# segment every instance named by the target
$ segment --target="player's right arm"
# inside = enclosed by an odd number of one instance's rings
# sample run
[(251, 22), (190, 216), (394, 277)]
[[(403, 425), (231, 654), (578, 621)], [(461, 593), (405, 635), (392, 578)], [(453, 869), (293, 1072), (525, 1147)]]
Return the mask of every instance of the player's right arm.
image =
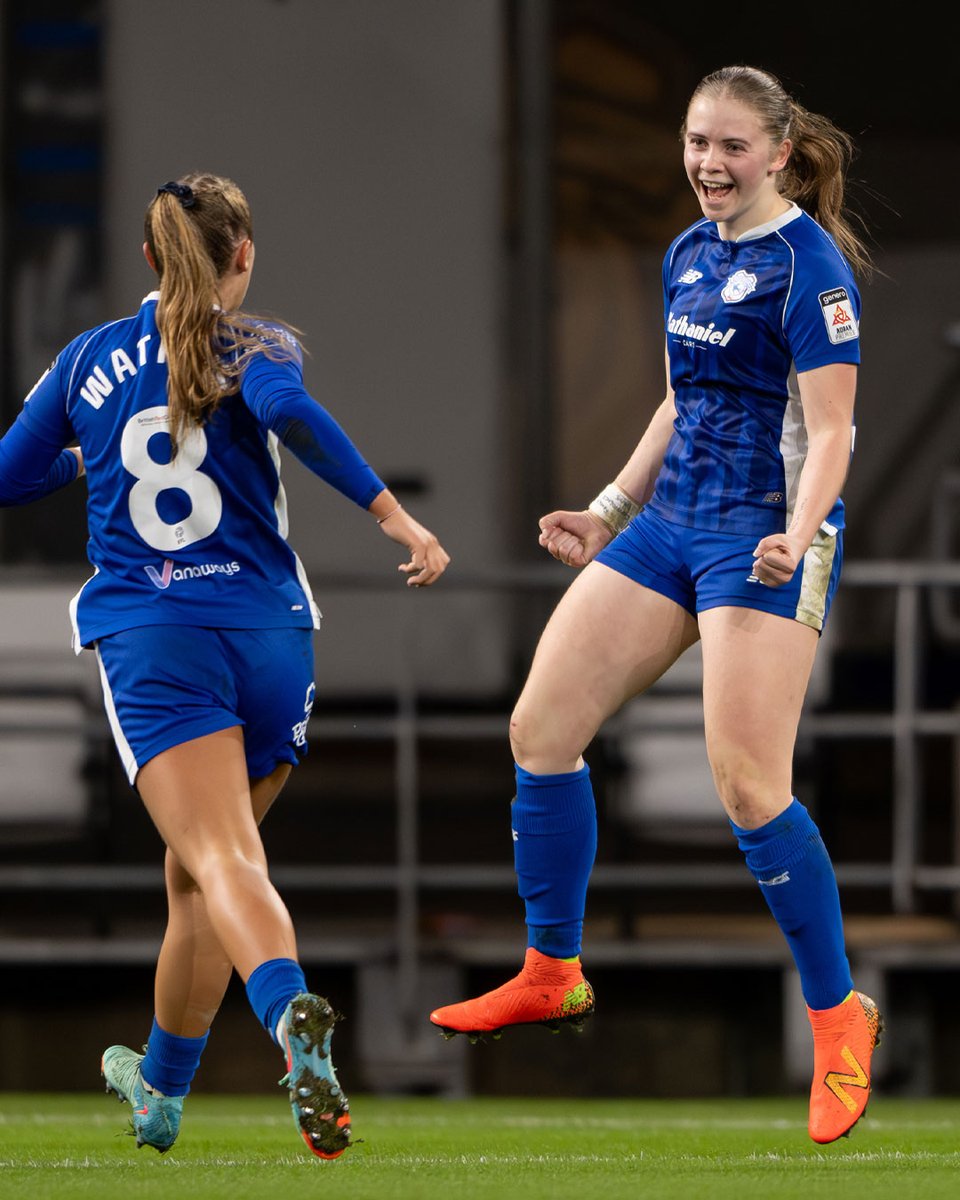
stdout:
[(37, 500), (70, 483), (83, 473), (82, 455), (79, 449), (64, 449), (65, 445), (74, 439), (67, 420), (54, 367), (44, 375), (28, 397), (15, 422), (0, 441), (0, 506), (22, 505)]

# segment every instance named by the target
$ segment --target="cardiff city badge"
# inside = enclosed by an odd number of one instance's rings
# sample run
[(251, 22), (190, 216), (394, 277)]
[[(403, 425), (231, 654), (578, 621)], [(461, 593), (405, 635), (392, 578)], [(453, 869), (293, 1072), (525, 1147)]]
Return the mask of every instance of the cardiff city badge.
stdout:
[(738, 303), (757, 289), (757, 276), (744, 270), (737, 270), (727, 281), (721, 293), (722, 300), (727, 303)]

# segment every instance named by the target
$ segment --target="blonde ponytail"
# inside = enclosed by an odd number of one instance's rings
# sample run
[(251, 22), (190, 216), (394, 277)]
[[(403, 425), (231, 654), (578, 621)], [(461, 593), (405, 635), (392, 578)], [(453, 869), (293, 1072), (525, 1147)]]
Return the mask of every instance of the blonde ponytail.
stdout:
[(160, 297), (157, 309), (157, 321), (164, 347), (168, 369), (169, 430), (175, 453), (188, 429), (205, 424), (224, 396), (237, 393), (249, 353), (264, 353), (275, 359), (288, 359), (297, 355), (296, 331), (280, 322), (266, 323), (241, 311), (226, 312), (221, 309), (218, 285), (240, 243), (253, 235), (252, 220), (245, 196), (233, 181), (209, 174), (191, 174), (161, 187), (146, 211), (145, 238), (158, 273)]

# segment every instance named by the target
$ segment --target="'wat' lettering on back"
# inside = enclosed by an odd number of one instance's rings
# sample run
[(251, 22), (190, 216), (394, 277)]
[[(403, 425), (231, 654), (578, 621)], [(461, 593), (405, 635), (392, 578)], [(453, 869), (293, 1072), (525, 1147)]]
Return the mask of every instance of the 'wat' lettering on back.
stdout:
[(155, 341), (158, 347), (155, 361), (162, 364), (166, 361), (163, 344), (148, 333), (137, 342), (137, 362), (122, 348), (115, 349), (110, 353), (109, 368), (112, 380), (103, 366), (97, 364), (80, 390), (81, 397), (96, 409), (101, 407), (106, 397), (111, 394), (115, 386), (123, 383), (129, 378), (135, 377), (140, 367), (144, 366), (147, 361), (148, 342)]

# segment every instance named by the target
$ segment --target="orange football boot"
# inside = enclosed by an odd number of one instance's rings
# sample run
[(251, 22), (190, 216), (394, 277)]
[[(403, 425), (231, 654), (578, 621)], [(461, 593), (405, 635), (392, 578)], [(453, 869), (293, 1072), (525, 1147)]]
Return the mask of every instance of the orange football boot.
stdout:
[(809, 1136), (817, 1143), (826, 1144), (848, 1135), (865, 1111), (870, 1096), (871, 1060), (874, 1049), (879, 1045), (883, 1024), (877, 1004), (864, 994), (854, 991), (841, 1004), (825, 1010), (807, 1010), (814, 1036), (814, 1074), (809, 1105)]
[(523, 970), (501, 987), (475, 998), (440, 1008), (430, 1013), (430, 1019), (449, 1038), (460, 1032), (473, 1038), (486, 1033), (497, 1035), (508, 1025), (542, 1024), (554, 1030), (566, 1023), (579, 1030), (595, 1008), (592, 986), (583, 977), (580, 960), (568, 962), (545, 955), (532, 947), (527, 947)]

